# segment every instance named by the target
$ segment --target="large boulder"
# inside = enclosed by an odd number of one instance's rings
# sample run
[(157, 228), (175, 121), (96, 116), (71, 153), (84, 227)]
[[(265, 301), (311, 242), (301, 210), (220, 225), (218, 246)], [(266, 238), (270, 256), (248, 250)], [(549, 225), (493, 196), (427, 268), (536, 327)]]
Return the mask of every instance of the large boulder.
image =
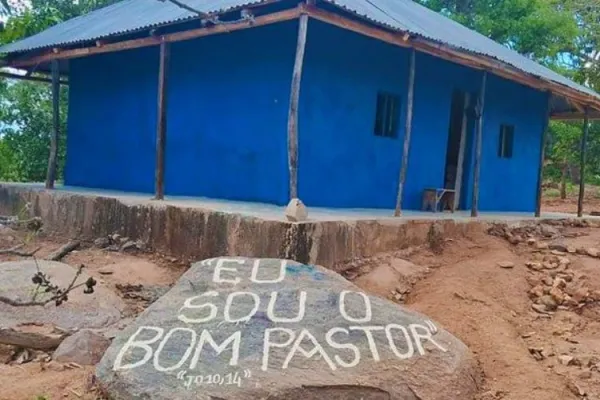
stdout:
[(153, 304), (114, 340), (97, 367), (97, 379), (108, 395), (116, 399), (126, 399), (285, 400), (336, 399), (469, 400), (476, 394), (479, 374), (473, 356), (465, 345), (425, 316), (398, 306), (384, 299), (368, 296), (337, 274), (321, 267), (274, 259), (216, 258), (194, 264), (168, 293)]
[[(51, 283), (63, 289), (67, 288), (75, 276), (77, 270), (70, 265), (58, 262), (39, 260), (25, 260), (0, 263), (0, 327), (9, 327), (23, 324), (40, 323), (53, 324), (65, 329), (102, 328), (118, 322), (121, 317), (121, 312), (125, 306), (122, 300), (113, 292), (102, 284), (97, 284), (92, 294), (83, 294), (84, 287), (79, 287), (68, 294), (69, 300), (57, 307), (53, 301), (43, 305), (25, 305), (29, 303), (44, 303), (53, 295), (40, 290), (36, 293), (36, 285), (31, 281), (38, 269), (49, 277)], [(77, 280), (76, 284), (84, 283), (89, 277), (84, 270)]]

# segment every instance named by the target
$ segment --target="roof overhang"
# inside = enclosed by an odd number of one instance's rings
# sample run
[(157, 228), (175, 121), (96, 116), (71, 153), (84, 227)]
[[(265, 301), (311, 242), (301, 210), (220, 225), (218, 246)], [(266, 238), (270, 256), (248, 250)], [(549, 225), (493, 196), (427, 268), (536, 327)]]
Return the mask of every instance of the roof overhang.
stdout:
[[(68, 60), (98, 54), (122, 51), (138, 48), (158, 45), (163, 42), (176, 42), (293, 20), (305, 14), (314, 19), (400, 47), (409, 48), (455, 63), (479, 70), (484, 70), (506, 79), (552, 94), (551, 109), (551, 119), (582, 119), (587, 108), (590, 119), (600, 119), (600, 95), (594, 95), (554, 81), (530, 74), (492, 57), (474, 53), (409, 33), (380, 26), (365, 18), (361, 18), (340, 7), (330, 0), (322, 0), (329, 7), (322, 7), (312, 4), (301, 3), (296, 7), (260, 14), (260, 7), (274, 2), (257, 3), (252, 7), (258, 14), (251, 19), (244, 19), (221, 25), (213, 25), (161, 34), (156, 34), (156, 29), (138, 33), (134, 38), (118, 36), (96, 41), (45, 49), (8, 54), (4, 61), (4, 66), (39, 71), (49, 71), (51, 60), (59, 60), (61, 74), (68, 74)], [(244, 8), (234, 12), (244, 12)]]

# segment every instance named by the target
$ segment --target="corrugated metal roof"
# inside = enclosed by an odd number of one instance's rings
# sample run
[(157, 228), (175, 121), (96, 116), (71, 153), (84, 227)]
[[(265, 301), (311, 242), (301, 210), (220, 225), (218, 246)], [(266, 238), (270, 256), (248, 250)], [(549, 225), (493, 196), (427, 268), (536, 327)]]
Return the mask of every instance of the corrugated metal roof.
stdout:
[(506, 63), (524, 72), (556, 82), (594, 96), (600, 98), (599, 94), (590, 88), (580, 85), (524, 56), (482, 35), (411, 0), (325, 0), (360, 17), (390, 29), (408, 32), (431, 40), (474, 53), (489, 56)]
[[(125, 0), (53, 26), (46, 30), (37, 34), (19, 41), (0, 47), (0, 53), (10, 53), (34, 50), (49, 47), (58, 47), (62, 45), (72, 45), (80, 42), (97, 40), (111, 36), (133, 32), (158, 26), (187, 20), (198, 17), (197, 14), (187, 11), (168, 1), (150, 0)], [(269, 0), (185, 0), (185, 3), (198, 10), (207, 13), (215, 13), (266, 2)]]
[[(402, 31), (470, 52), (495, 58), (524, 72), (558, 83), (599, 98), (600, 95), (591, 89), (577, 84), (563, 76), (510, 49), (435, 12), (410, 0), (323, 0), (354, 14), (359, 17), (392, 30)], [(151, 0), (125, 0), (120, 2), (59, 24), (26, 39), (0, 47), (0, 53), (11, 53), (72, 44), (100, 39), (115, 35), (127, 33), (162, 25), (187, 20), (198, 16), (167, 1)], [(183, 0), (192, 7), (206, 13), (216, 13), (251, 5), (263, 3), (270, 0)]]

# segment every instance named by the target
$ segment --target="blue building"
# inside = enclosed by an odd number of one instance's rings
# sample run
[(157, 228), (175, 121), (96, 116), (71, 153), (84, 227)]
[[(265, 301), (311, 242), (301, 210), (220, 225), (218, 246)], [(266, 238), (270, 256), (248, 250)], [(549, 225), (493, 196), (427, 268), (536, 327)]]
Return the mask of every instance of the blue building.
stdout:
[(394, 209), (399, 192), (402, 209), (420, 209), (425, 188), (456, 189), (458, 208), (487, 211), (535, 211), (540, 185), (542, 150), (548, 118), (594, 118), (600, 109), (600, 96), (591, 90), (578, 85), (495, 42), (409, 0), (259, 0), (185, 0), (186, 8), (167, 0), (127, 0), (65, 22), (36, 35), (0, 48), (9, 67), (53, 73), (55, 86), (59, 76), (68, 77), (69, 99), (65, 185), (164, 194), (284, 204), (298, 196), (307, 206)]

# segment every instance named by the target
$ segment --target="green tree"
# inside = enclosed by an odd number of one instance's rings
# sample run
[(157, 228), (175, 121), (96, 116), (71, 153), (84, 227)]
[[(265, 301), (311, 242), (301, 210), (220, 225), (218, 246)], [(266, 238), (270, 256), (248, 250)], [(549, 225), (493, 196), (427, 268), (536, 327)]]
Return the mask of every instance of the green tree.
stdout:
[(549, 127), (549, 151), (547, 156), (546, 175), (555, 178), (560, 177), (560, 195), (563, 200), (567, 195), (567, 182), (569, 175), (573, 175), (572, 171), (578, 171), (579, 152), (581, 140), (581, 124), (570, 122), (560, 122), (556, 121), (551, 123)]
[(543, 63), (552, 64), (558, 61), (560, 55), (575, 51), (579, 32), (579, 27), (573, 15), (572, 10), (564, 7), (560, 2), (553, 0), (418, 0), (424, 5), (453, 19), (518, 52)]
[[(50, 137), (52, 130), (52, 102), (50, 85), (34, 82), (18, 81), (2, 78), (0, 84), (0, 180), (44, 182), (48, 161)], [(9, 43), (37, 33), (55, 24), (88, 12), (94, 9), (114, 2), (114, 0), (32, 0), (25, 8), (19, 3), (11, 10), (10, 15), (0, 35), (0, 44)], [(61, 101), (60, 105), (61, 125), (59, 142), (57, 178), (61, 180), (65, 157), (66, 124), (68, 91), (63, 87), (61, 91)]]

